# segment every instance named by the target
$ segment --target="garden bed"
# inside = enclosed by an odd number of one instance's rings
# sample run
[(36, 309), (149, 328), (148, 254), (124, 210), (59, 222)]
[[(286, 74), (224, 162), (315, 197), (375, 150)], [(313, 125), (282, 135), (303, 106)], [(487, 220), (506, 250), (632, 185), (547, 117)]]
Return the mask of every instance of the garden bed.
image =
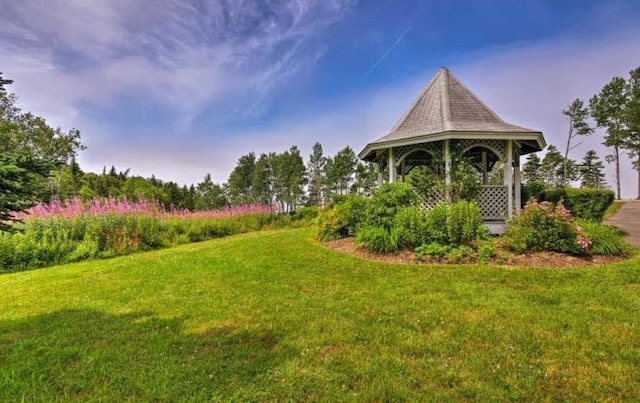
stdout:
[[(626, 259), (622, 257), (604, 256), (578, 256), (556, 252), (536, 252), (520, 254), (515, 254), (505, 250), (500, 250), (497, 254), (498, 256), (491, 259), (489, 263), (495, 265), (503, 265), (523, 267), (575, 267), (613, 263), (619, 262)], [(414, 252), (410, 250), (403, 250), (393, 253), (388, 254), (371, 252), (363, 248), (358, 248), (353, 237), (329, 241), (320, 243), (328, 248), (333, 250), (367, 259), (392, 263), (415, 264), (432, 264), (435, 262), (416, 261)], [(439, 264), (447, 264), (440, 260)]]

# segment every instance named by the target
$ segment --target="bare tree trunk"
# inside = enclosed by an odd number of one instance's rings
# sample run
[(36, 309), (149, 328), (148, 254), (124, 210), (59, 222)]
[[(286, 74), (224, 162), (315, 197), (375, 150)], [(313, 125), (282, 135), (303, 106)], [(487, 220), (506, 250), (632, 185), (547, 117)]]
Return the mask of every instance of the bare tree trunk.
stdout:
[(614, 148), (615, 155), (616, 171), (616, 189), (617, 199), (619, 200), (621, 199), (621, 195), (620, 174), (620, 168), (619, 153), (619, 149), (616, 145)]
[(567, 167), (568, 153), (569, 153), (572, 136), (572, 128), (570, 128), (569, 134), (568, 136), (566, 148), (564, 156), (563, 165), (563, 172), (562, 185), (563, 187), (568, 185), (567, 176)]

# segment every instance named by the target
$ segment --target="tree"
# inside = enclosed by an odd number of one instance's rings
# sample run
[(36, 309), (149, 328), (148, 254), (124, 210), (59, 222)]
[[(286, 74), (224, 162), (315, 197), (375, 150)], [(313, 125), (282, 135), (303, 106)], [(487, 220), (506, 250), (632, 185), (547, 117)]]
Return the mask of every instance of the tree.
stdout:
[(274, 192), (273, 188), (274, 184), (274, 173), (273, 166), (275, 157), (275, 153), (266, 154), (262, 153), (255, 164), (252, 181), (252, 195), (254, 200), (259, 203), (267, 205), (272, 205), (274, 196)]
[(254, 172), (256, 160), (255, 154), (252, 152), (240, 157), (236, 166), (229, 176), (228, 183), (229, 196), (232, 204), (249, 204), (253, 202), (251, 188)]
[(590, 100), (590, 106), (591, 114), (596, 122), (598, 127), (605, 128), (607, 133), (604, 139), (604, 145), (613, 148), (614, 153), (606, 157), (607, 162), (615, 162), (616, 198), (621, 199), (620, 167), (620, 149), (625, 146), (625, 141), (628, 137), (629, 131), (625, 121), (627, 111), (625, 107), (627, 103), (627, 97), (625, 93), (625, 88), (626, 84), (624, 79), (620, 77), (614, 77), (611, 81), (602, 88), (599, 94), (593, 96)]
[(327, 185), (327, 189), (333, 193), (336, 193), (341, 195), (348, 194), (350, 189), (350, 185), (354, 175), (358, 160), (353, 150), (348, 146), (341, 150), (332, 158), (328, 160), (325, 166), (325, 173)]
[(569, 183), (569, 161), (568, 157), (569, 151), (579, 145), (571, 146), (572, 140), (576, 135), (581, 136), (586, 136), (593, 133), (593, 128), (590, 127), (586, 121), (586, 119), (589, 115), (589, 110), (584, 105), (583, 101), (579, 99), (575, 99), (569, 106), (568, 108), (562, 111), (562, 114), (566, 116), (569, 124), (569, 127), (566, 146), (563, 163), (562, 179), (561, 180), (563, 186), (567, 186)]
[(640, 66), (630, 72), (630, 77), (626, 84), (625, 89), (627, 96), (627, 103), (624, 116), (629, 130), (623, 142), (623, 147), (633, 160), (633, 165), (638, 173), (638, 191), (637, 198), (640, 199)]
[(13, 229), (12, 224), (20, 220), (13, 214), (24, 211), (36, 203), (36, 195), (34, 183), (47, 175), (53, 167), (52, 163), (45, 161), (22, 156), (15, 156), (4, 153), (0, 153), (0, 231), (10, 231)]
[(537, 182), (542, 180), (541, 165), (541, 161), (536, 153), (528, 154), (525, 164), (523, 166), (523, 171), (522, 171), (524, 182)]
[(279, 205), (282, 212), (293, 211), (296, 209), (298, 202), (304, 194), (303, 186), (306, 182), (306, 171), (303, 159), (298, 148), (294, 145), (289, 150), (277, 155), (273, 157), (274, 196)]
[(324, 193), (325, 179), (325, 167), (328, 159), (323, 154), (323, 150), (320, 143), (315, 143), (312, 150), (307, 168), (309, 184), (308, 189), (309, 196), (308, 201), (308, 205), (322, 205), (325, 201)]
[(581, 181), (581, 187), (600, 188), (605, 187), (606, 183), (605, 174), (603, 173), (604, 165), (600, 160), (595, 150), (588, 150), (579, 166)]
[(376, 187), (378, 174), (377, 164), (366, 162), (358, 162), (355, 171), (355, 178), (351, 186), (351, 193), (357, 193), (369, 196)]
[(195, 189), (195, 210), (209, 210), (221, 208), (228, 204), (223, 187), (213, 182), (209, 173), (207, 173), (202, 182), (198, 183)]
[(547, 152), (541, 163), (540, 172), (543, 181), (549, 186), (562, 186), (562, 169), (564, 165), (564, 159), (558, 150), (554, 145), (549, 145), (547, 148)]

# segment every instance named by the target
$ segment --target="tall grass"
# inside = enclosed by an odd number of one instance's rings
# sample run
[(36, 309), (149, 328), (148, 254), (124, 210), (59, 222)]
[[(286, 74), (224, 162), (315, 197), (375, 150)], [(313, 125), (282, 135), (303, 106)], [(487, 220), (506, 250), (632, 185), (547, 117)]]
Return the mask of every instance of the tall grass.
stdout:
[(93, 201), (85, 204), (76, 198), (65, 203), (55, 202), (38, 205), (19, 217), (24, 220), (16, 234), (0, 233), (0, 272), (15, 271), (95, 258), (104, 258), (198, 241), (267, 228), (283, 227), (291, 224), (292, 220), (288, 215), (272, 215), (270, 206), (260, 205), (235, 206), (217, 210), (192, 212), (181, 210), (164, 211), (159, 204), (147, 201), (133, 202), (110, 199)]

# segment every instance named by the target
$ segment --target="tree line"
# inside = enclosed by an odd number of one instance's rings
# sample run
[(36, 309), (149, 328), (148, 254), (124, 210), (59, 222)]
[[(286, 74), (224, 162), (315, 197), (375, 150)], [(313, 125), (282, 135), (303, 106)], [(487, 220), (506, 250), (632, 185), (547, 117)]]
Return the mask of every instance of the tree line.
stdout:
[(563, 155), (554, 145), (549, 145), (545, 156), (541, 161), (536, 154), (529, 155), (523, 167), (523, 177), (529, 182), (540, 182), (548, 186), (567, 186), (576, 181), (580, 181), (580, 186), (598, 188), (606, 186), (603, 163), (595, 150), (588, 150), (580, 163), (568, 157), (570, 151), (580, 145), (574, 142), (582, 136), (590, 136), (599, 128), (604, 130), (603, 145), (610, 149), (611, 153), (605, 156), (605, 161), (615, 165), (615, 176), (616, 198), (621, 199), (620, 164), (623, 153), (627, 154), (638, 174), (638, 196), (640, 200), (640, 66), (629, 72), (629, 78), (614, 77), (598, 93), (591, 97), (587, 105), (582, 99), (575, 99), (562, 113), (566, 116), (568, 123), (567, 140)]

